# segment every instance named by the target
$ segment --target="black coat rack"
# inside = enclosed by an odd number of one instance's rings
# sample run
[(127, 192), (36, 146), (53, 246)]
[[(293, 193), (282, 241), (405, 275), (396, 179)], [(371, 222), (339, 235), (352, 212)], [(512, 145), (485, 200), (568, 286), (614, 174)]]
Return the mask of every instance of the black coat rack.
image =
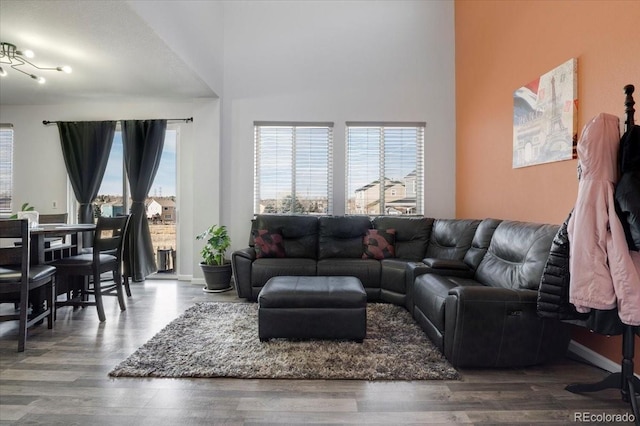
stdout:
[[(619, 389), (625, 402), (630, 402), (636, 426), (640, 426), (640, 416), (638, 400), (638, 394), (640, 391), (640, 379), (634, 375), (634, 364), (635, 340), (634, 336), (640, 329), (640, 328), (624, 324), (622, 336), (622, 350), (623, 358), (621, 364), (621, 371), (612, 373), (603, 380), (599, 382), (590, 384), (573, 384), (566, 386), (566, 390), (573, 393), (582, 393), (595, 392), (607, 389)], [(635, 103), (633, 99), (634, 85), (627, 85), (624, 87), (625, 99), (625, 112), (626, 116), (625, 125), (625, 132), (630, 130), (634, 124), (634, 114), (635, 110), (633, 107)]]

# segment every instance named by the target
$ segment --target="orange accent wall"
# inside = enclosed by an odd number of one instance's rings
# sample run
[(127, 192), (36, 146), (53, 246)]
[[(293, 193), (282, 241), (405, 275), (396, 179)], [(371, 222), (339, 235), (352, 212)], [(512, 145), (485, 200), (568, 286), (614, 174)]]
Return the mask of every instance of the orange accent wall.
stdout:
[[(624, 117), (624, 84), (635, 84), (636, 122), (640, 120), (640, 2), (635, 0), (551, 1), (455, 0), (456, 76), (456, 216), (460, 218), (480, 218), (487, 217), (561, 224), (575, 203), (577, 192), (577, 159), (517, 169), (512, 168), (513, 91), (573, 57), (578, 58), (578, 135), (586, 122), (602, 111)], [(621, 338), (609, 338), (575, 329), (572, 336), (575, 340), (617, 363), (621, 361)], [(636, 358), (636, 373), (640, 362)]]

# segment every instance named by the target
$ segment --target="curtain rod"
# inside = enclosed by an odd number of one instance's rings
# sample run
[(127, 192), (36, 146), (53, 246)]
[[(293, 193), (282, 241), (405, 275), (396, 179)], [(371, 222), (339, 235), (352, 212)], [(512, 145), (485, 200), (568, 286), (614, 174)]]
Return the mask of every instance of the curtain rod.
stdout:
[[(174, 122), (178, 121), (179, 122), (184, 122), (186, 123), (193, 122), (193, 117), (188, 117), (190, 118), (170, 119), (166, 119), (167, 122), (173, 121)], [(56, 124), (60, 122), (58, 121), (51, 121), (43, 120), (43, 125)], [(125, 120), (107, 120), (110, 121), (127, 121)]]

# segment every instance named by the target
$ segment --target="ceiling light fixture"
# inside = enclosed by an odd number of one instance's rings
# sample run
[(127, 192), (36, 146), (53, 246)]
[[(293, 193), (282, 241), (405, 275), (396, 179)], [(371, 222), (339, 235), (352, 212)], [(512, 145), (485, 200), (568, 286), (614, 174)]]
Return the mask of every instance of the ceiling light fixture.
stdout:
[[(31, 50), (19, 51), (16, 46), (10, 43), (0, 42), (0, 64), (5, 64), (17, 71), (22, 73), (42, 84), (46, 82), (44, 78), (30, 72), (28, 68), (24, 70), (18, 67), (26, 66), (30, 66), (38, 70), (53, 71), (59, 71), (67, 73), (71, 73), (72, 71), (71, 67), (67, 66), (55, 67), (39, 67), (27, 59), (35, 56)], [(0, 77), (8, 76), (5, 67), (0, 66)]]

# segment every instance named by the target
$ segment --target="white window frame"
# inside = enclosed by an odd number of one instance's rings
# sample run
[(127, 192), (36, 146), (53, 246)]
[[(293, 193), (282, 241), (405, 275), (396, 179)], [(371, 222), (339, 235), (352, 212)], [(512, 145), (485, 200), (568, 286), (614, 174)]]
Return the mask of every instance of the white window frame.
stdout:
[[(411, 132), (415, 132), (415, 150), (406, 154), (415, 156), (415, 193), (416, 198), (415, 211), (407, 212), (406, 215), (424, 215), (424, 140), (425, 122), (345, 122), (345, 148), (346, 152), (345, 173), (345, 214), (372, 214), (368, 211), (350, 211), (350, 198), (357, 199), (360, 193), (349, 193), (355, 191), (357, 184), (351, 182), (350, 170), (357, 159), (355, 149), (349, 145), (355, 143), (352, 139), (352, 132), (355, 139), (357, 131), (367, 130), (378, 134), (377, 141), (374, 135), (373, 141), (376, 145), (378, 159), (376, 176), (371, 178), (369, 182), (361, 182), (364, 188), (370, 185), (378, 185), (379, 191), (378, 199), (379, 205), (377, 214), (388, 214), (388, 207), (385, 201), (385, 181), (391, 176), (385, 176), (386, 165), (385, 160), (385, 134), (388, 138), (395, 132), (396, 137), (403, 129), (407, 129)], [(399, 179), (399, 175), (390, 178)]]
[[(322, 135), (322, 132), (326, 132), (326, 140), (322, 140), (322, 145), (326, 144), (326, 155), (322, 160), (326, 159), (326, 194), (319, 195), (323, 199), (326, 195), (326, 209), (322, 212), (305, 211), (301, 212), (293, 211), (284, 212), (277, 206), (281, 200), (277, 194), (276, 198), (275, 214), (306, 214), (329, 215), (333, 213), (333, 172), (332, 168), (333, 160), (333, 122), (295, 122), (273, 121), (254, 121), (254, 214), (262, 213), (260, 205), (262, 198), (261, 194), (264, 190), (264, 184), (261, 173), (261, 165), (266, 161), (275, 161), (276, 158), (263, 158), (265, 139), (275, 138), (284, 143), (285, 147), (283, 154), (284, 161), (292, 165), (288, 170), (291, 174), (288, 178), (291, 186), (284, 191), (289, 191), (292, 205), (296, 205), (298, 201), (304, 198), (299, 192), (297, 182), (301, 174), (307, 174), (311, 176), (314, 170), (305, 167), (298, 164), (298, 154), (303, 142), (302, 138), (309, 137), (307, 129), (319, 129), (319, 133), (314, 136)], [(291, 144), (290, 151), (286, 150), (287, 141)], [(278, 130), (283, 136), (277, 135)]]
[(8, 199), (8, 203), (4, 202), (0, 203), (0, 214), (11, 213), (12, 211), (13, 197), (13, 170), (14, 160), (13, 156), (14, 152), (14, 133), (12, 124), (0, 123), (0, 197), (3, 199)]

